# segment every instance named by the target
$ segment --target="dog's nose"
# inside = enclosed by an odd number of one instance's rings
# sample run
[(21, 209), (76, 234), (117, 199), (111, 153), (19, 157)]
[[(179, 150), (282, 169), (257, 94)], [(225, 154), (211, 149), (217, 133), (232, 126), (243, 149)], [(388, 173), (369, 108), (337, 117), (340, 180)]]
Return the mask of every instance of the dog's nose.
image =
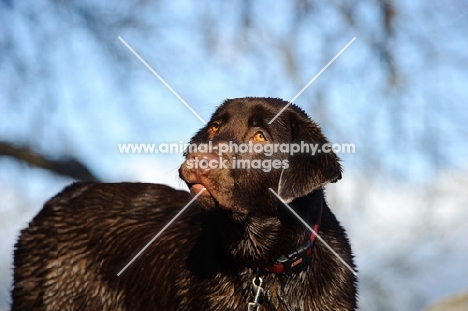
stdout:
[(193, 153), (189, 155), (188, 160), (190, 162), (192, 170), (199, 174), (203, 175), (207, 174), (211, 170), (220, 168), (220, 162), (221, 160), (219, 155), (212, 153), (204, 153), (196, 152), (198, 153)]

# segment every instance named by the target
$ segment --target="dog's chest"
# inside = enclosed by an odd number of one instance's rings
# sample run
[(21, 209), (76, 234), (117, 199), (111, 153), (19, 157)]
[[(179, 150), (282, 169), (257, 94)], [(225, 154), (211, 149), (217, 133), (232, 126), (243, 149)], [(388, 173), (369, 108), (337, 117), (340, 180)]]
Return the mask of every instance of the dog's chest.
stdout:
[[(252, 283), (256, 276), (249, 269), (236, 275), (225, 275), (219, 274), (208, 280), (189, 282), (186, 290), (179, 291), (185, 294), (181, 297), (181, 306), (180, 310), (248, 310), (249, 303), (255, 302), (256, 289)], [(302, 277), (298, 275), (291, 277), (280, 277), (272, 274), (262, 276), (261, 290), (263, 294), (260, 300), (260, 308), (251, 310), (304, 310), (305, 305), (310, 305), (310, 292), (307, 288), (308, 282)], [(306, 310), (315, 310), (313, 307)]]

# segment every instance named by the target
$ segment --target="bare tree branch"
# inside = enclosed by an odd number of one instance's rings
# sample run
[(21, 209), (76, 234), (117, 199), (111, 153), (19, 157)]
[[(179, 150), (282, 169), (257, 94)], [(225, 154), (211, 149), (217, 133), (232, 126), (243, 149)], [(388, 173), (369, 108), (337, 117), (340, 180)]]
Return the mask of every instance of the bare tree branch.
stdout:
[(0, 156), (6, 156), (33, 166), (47, 170), (60, 175), (69, 177), (80, 180), (87, 180), (100, 181), (83, 163), (72, 157), (65, 157), (57, 160), (48, 158), (47, 156), (39, 154), (26, 147), (15, 146), (14, 144), (8, 142), (0, 141)]

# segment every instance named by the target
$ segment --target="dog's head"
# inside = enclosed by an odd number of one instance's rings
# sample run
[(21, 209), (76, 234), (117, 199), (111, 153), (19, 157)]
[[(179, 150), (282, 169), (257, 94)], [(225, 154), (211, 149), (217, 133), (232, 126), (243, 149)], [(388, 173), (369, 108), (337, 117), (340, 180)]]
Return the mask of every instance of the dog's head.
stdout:
[[(199, 130), (191, 140), (190, 146), (185, 153), (186, 159), (179, 170), (180, 176), (187, 184), (194, 195), (204, 188), (207, 188), (198, 198), (199, 205), (207, 211), (220, 208), (244, 215), (254, 212), (273, 216), (275, 212), (268, 209), (276, 201), (267, 188), (275, 190), (284, 201), (290, 202), (341, 178), (341, 168), (338, 157), (333, 153), (327, 140), (319, 128), (301, 108), (291, 104), (270, 124), (268, 123), (289, 103), (280, 99), (272, 98), (242, 98), (227, 100), (219, 106), (206, 126)], [(195, 150), (194, 145), (203, 147)]]

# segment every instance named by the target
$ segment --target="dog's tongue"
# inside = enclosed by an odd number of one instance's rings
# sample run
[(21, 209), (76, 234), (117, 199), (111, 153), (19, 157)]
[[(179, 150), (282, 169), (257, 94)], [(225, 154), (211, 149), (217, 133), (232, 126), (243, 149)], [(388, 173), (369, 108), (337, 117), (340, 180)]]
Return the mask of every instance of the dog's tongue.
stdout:
[[(197, 183), (196, 183), (192, 185), (190, 189), (190, 192), (194, 195), (198, 194), (201, 191), (206, 187), (201, 184)], [(205, 190), (205, 193), (201, 195), (209, 194), (207, 193), (209, 192)]]

